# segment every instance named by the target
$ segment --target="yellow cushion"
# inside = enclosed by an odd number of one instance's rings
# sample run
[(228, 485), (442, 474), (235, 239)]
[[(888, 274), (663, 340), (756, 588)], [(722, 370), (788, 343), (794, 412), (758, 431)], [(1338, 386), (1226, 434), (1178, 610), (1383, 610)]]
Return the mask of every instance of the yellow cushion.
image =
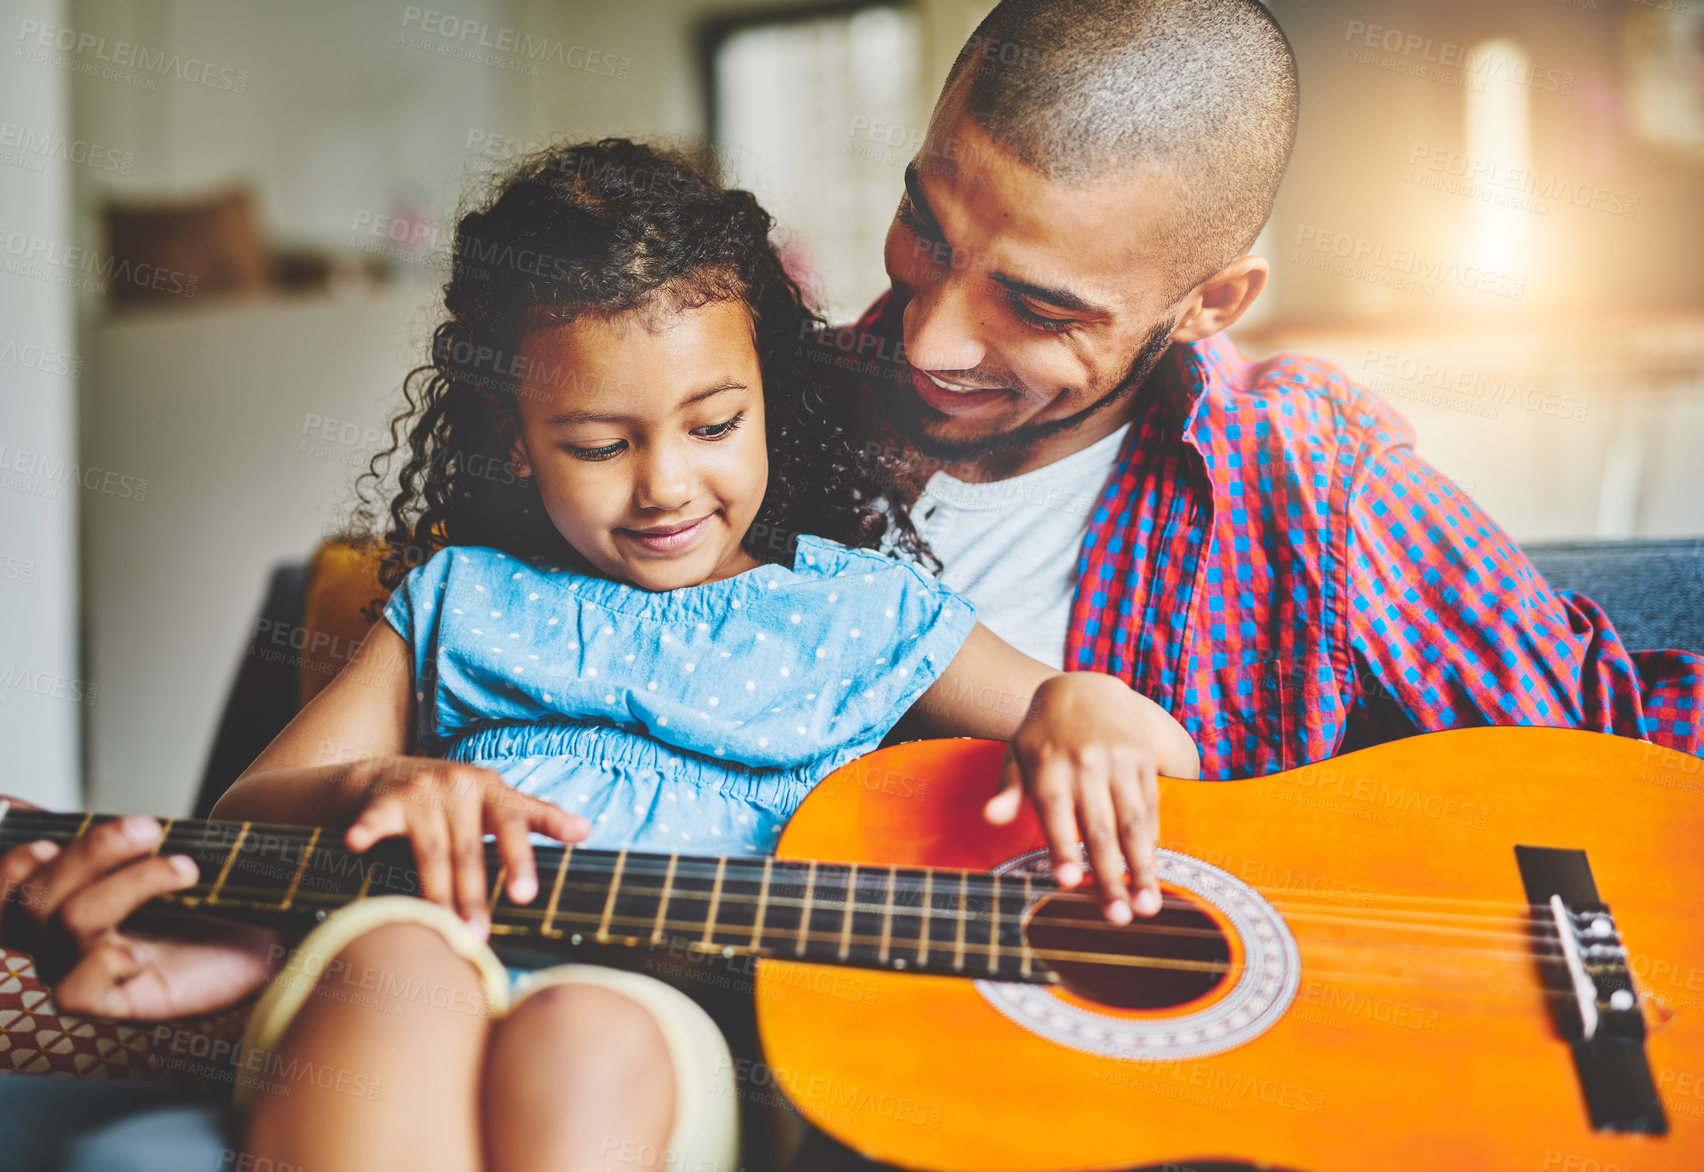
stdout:
[(305, 705), (333, 679), (365, 637), (373, 624), (361, 613), (365, 607), (388, 597), (377, 579), (383, 548), (377, 544), (360, 546), (334, 541), (321, 544), (310, 564), (302, 624), (306, 635), (298, 670), (298, 706)]

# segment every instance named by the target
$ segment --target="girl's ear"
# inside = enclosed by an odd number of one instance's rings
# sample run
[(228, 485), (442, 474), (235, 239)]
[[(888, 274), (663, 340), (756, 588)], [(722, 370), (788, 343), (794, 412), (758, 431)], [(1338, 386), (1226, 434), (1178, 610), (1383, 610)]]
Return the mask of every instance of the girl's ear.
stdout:
[(532, 477), (533, 472), (526, 448), (524, 439), (514, 415), (504, 411), (499, 426), (499, 440), (508, 449), (510, 462), (517, 476), (524, 478)]

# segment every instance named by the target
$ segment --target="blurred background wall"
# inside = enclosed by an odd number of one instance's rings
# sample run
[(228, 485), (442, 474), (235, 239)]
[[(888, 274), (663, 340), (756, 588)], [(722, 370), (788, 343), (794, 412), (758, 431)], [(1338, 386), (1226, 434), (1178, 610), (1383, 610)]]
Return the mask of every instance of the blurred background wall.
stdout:
[[(187, 808), (272, 564), (304, 558), (347, 514), (352, 479), (379, 444), (404, 374), (422, 358), (457, 203), (521, 153), (557, 139), (622, 133), (717, 149), (728, 177), (758, 192), (831, 319), (847, 320), (885, 287), (879, 245), (947, 66), (989, 4), (980, 0), (813, 4), (710, 0), (456, 0), (447, 6), (305, 0), (285, 5), (187, 0), (0, 0), (0, 552), (0, 744), (18, 771), (8, 788), (57, 804), (178, 814)], [(1704, 534), (1704, 5), (1678, 0), (1273, 0), (1302, 66), (1303, 126), (1278, 210), (1257, 249), (1274, 262), (1273, 285), (1235, 337), (1252, 354), (1296, 347), (1331, 357), (1413, 421), (1422, 453), (1471, 493), (1519, 540)]]

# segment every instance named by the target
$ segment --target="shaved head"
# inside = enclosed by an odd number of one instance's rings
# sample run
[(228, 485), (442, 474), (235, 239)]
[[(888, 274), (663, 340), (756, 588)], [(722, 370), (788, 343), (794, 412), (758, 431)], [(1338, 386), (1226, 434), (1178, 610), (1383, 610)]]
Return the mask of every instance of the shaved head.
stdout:
[(1189, 289), (1247, 252), (1269, 216), (1293, 145), (1298, 115), (1298, 86), (1294, 58), (1287, 40), (1263, 5), (1253, 0), (1003, 0), (978, 27), (957, 58), (945, 88), (964, 87), (964, 108), (1001, 149), (1053, 182), (1085, 187), (1127, 173), (1169, 179), (1177, 198), (1165, 228), (1178, 292)]

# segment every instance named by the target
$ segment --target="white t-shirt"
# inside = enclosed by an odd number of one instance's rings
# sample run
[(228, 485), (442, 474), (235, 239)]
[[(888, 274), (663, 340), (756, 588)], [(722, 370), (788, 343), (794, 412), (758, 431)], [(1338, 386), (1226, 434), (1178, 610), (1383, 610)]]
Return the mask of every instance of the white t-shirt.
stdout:
[[(980, 621), (1007, 642), (1051, 667), (1062, 668), (1081, 547), (1094, 508), (1113, 472), (1128, 424), (1084, 449), (1015, 477), (983, 483), (965, 483), (940, 470), (933, 474), (911, 511), (912, 521), (944, 566), (940, 581), (971, 600)], [(900, 558), (906, 555), (893, 547), (894, 530), (890, 529), (882, 549)]]

